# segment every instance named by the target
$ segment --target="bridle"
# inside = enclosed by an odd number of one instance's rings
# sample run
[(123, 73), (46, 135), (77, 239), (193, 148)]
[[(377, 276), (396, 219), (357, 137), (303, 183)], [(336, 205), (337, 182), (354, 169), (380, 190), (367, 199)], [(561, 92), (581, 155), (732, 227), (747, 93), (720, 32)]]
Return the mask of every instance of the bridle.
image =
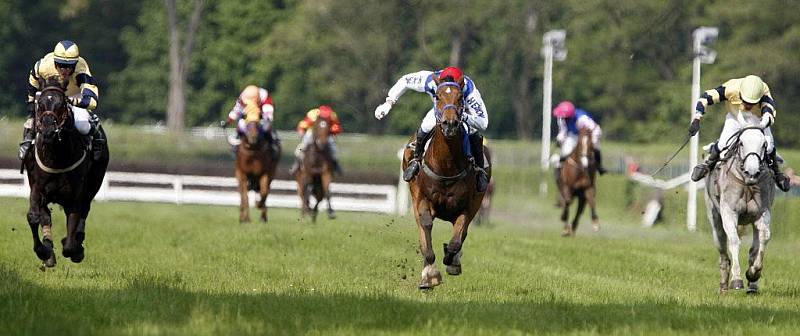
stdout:
[[(729, 169), (734, 168), (737, 174), (733, 175), (744, 185), (744, 180), (738, 176), (735, 175), (743, 175), (745, 162), (751, 155), (757, 157), (759, 164), (759, 166), (764, 168), (767, 143), (765, 140), (759, 151), (752, 151), (742, 155), (742, 148), (741, 135), (748, 130), (759, 130), (764, 136), (764, 129), (760, 126), (756, 125), (744, 126), (731, 136), (726, 145), (720, 151), (728, 150), (725, 156), (719, 160), (725, 162), (734, 157), (738, 157), (739, 159), (738, 165), (729, 164)], [(760, 180), (769, 174), (762, 174), (759, 179)]]
[[(65, 113), (62, 113), (59, 119), (59, 114), (52, 110), (43, 110), (40, 114), (36, 114), (36, 125), (39, 126), (42, 120), (46, 116), (52, 116), (53, 119), (56, 120), (54, 133), (56, 134), (58, 141), (62, 141), (61, 134), (68, 119), (70, 119), (64, 116), (69, 114), (69, 107), (66, 101), (66, 93), (64, 89), (60, 87), (56, 86), (47, 86), (40, 91), (39, 99), (43, 96), (45, 92), (54, 91), (59, 93), (65, 98), (61, 103), (65, 105), (64, 107)], [(37, 98), (36, 108), (39, 109), (39, 106), (42, 105)]]
[(440, 98), (438, 97), (440, 89), (447, 87), (451, 87), (455, 88), (461, 92), (462, 88), (458, 83), (452, 82), (443, 82), (438, 85), (437, 84), (436, 93), (434, 96), (434, 110), (437, 124), (440, 124), (444, 121), (442, 120), (444, 111), (448, 109), (455, 109), (459, 118), (459, 119), (464, 115), (466, 103), (465, 102), (465, 98), (462, 91), (460, 102), (460, 106), (452, 103), (445, 104), (440, 110), (438, 106)]

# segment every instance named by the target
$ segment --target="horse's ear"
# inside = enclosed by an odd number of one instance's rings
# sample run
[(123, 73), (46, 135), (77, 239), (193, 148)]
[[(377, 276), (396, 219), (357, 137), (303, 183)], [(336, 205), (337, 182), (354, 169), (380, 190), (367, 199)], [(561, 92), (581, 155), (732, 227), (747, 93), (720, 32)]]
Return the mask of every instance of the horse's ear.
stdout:
[(459, 80), (458, 84), (460, 88), (461, 86), (462, 90), (465, 86), (465, 78), (463, 77)]

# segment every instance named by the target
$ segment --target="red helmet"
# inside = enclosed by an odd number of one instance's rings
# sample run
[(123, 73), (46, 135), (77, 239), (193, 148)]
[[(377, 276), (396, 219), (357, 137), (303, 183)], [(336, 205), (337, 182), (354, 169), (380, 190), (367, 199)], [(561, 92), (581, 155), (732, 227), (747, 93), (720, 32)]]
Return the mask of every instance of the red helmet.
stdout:
[(443, 80), (447, 78), (448, 77), (452, 77), (456, 82), (460, 82), (464, 77), (463, 71), (457, 67), (449, 66), (444, 69), (443, 69), (439, 75), (439, 80)]
[(321, 105), (319, 108), (319, 117), (323, 118), (324, 119), (330, 119), (332, 115), (333, 111), (331, 107), (327, 105)]
[(575, 116), (575, 111), (576, 109), (573, 103), (569, 101), (563, 101), (559, 103), (553, 111), (553, 115), (558, 118), (571, 118)]

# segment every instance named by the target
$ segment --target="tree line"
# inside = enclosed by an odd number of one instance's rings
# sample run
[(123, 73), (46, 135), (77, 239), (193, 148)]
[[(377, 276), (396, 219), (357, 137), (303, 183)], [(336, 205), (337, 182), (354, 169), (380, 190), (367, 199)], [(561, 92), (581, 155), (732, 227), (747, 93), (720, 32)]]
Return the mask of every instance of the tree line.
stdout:
[[(5, 47), (0, 50), (0, 80), (8, 85), (0, 93), (0, 114), (23, 117), (28, 69), (61, 39), (75, 40), (101, 88), (99, 113), (103, 118), (125, 123), (165, 123), (176, 130), (186, 126), (208, 125), (225, 117), (239, 91), (250, 82), (267, 88), (274, 94), (276, 127), (290, 130), (308, 109), (321, 104), (333, 105), (348, 132), (408, 134), (415, 130), (431, 104), (427, 95), (406, 93), (386, 120), (376, 121), (371, 114), (394, 82), (405, 73), (454, 65), (462, 67), (476, 83), (486, 101), (490, 119), (488, 134), (493, 137), (536, 139), (541, 128), (542, 34), (550, 29), (566, 29), (568, 59), (554, 64), (553, 102), (569, 98), (599, 118), (606, 137), (627, 142), (677, 141), (684, 136), (691, 109), (691, 32), (698, 26), (718, 26), (717, 63), (703, 66), (702, 89), (713, 88), (728, 79), (756, 73), (768, 83), (779, 105), (775, 134), (780, 144), (800, 144), (800, 135), (790, 131), (800, 120), (791, 110), (800, 101), (800, 63), (800, 24), (796, 23), (800, 8), (788, 0), (742, 1), (677, 0), (499, 1), (482, 0), (458, 1), (389, 0), (385, 1), (283, 0), (260, 1), (220, 0), (149, 0), (137, 1), (93, 0), (10, 0), (0, 3), (0, 39)], [(725, 113), (713, 108), (701, 134), (709, 140), (718, 134)]]

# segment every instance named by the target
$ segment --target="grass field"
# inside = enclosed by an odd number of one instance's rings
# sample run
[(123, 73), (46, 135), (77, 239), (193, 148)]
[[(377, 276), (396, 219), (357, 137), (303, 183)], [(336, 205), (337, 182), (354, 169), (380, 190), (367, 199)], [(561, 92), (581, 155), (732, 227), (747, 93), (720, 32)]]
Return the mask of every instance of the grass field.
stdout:
[[(0, 317), (0, 335), (233, 334), (563, 334), (589, 335), (600, 334), (654, 334), (737, 335), (796, 334), (800, 327), (800, 286), (794, 281), (799, 269), (797, 235), (779, 225), (768, 249), (761, 294), (754, 297), (735, 291), (723, 296), (717, 295), (717, 256), (707, 232), (690, 233), (676, 224), (641, 230), (630, 211), (615, 211), (613, 201), (601, 208), (604, 229), (592, 234), (585, 220), (575, 239), (560, 238), (553, 205), (536, 198), (517, 214), (500, 210), (490, 226), (473, 226), (464, 249), (464, 275), (455, 277), (445, 275), (444, 284), (427, 293), (416, 289), (421, 268), (416, 229), (410, 217), (343, 212), (334, 222), (324, 219), (316, 224), (298, 220), (296, 210), (272, 209), (270, 224), (238, 225), (234, 207), (223, 207), (133, 203), (96, 203), (87, 230), (87, 259), (79, 265), (60, 257), (55, 269), (39, 272), (25, 219), (26, 203), (23, 199), (0, 199), (4, 214), (0, 221)], [(450, 239), (449, 223), (437, 222), (434, 228), (434, 247)], [(63, 216), (56, 216), (55, 237), (64, 235)]]

